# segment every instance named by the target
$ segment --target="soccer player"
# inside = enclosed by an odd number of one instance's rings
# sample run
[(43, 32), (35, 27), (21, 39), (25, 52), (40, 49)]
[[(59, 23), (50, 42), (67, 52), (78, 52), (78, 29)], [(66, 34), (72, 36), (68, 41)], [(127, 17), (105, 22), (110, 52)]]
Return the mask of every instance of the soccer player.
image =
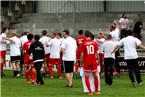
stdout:
[(62, 76), (60, 64), (60, 52), (61, 40), (57, 38), (59, 38), (57, 33), (53, 33), (53, 39), (52, 39), (45, 45), (50, 47), (50, 54), (49, 65), (48, 66), (49, 70), (50, 78), (53, 78), (53, 68), (55, 64), (58, 72), (58, 74), (59, 78), (62, 79)]
[(60, 52), (62, 55), (63, 64), (64, 66), (63, 65), (64, 69), (65, 76), (66, 78), (68, 83), (66, 87), (68, 88), (72, 88), (72, 84), (74, 84), (72, 82), (73, 78), (73, 74), (74, 62), (76, 59), (76, 53), (77, 45), (75, 39), (73, 39), (73, 38), (69, 36), (69, 31), (68, 30), (64, 30), (63, 32), (63, 36), (64, 38), (62, 42), (61, 48), (61, 52)]
[(123, 46), (124, 48), (124, 59), (127, 63), (127, 66), (129, 70), (129, 75), (131, 82), (133, 86), (134, 88), (135, 86), (135, 81), (134, 74), (135, 72), (136, 79), (138, 84), (141, 85), (142, 83), (140, 71), (138, 63), (138, 55), (136, 49), (137, 47), (141, 48), (145, 50), (145, 46), (143, 46), (140, 40), (132, 36), (133, 32), (132, 30), (128, 30), (127, 33), (128, 33), (128, 37), (124, 38), (119, 41), (117, 45), (113, 50), (112, 52), (116, 52), (114, 51), (119, 47)]
[(2, 29), (2, 34), (0, 36), (0, 75), (1, 77), (6, 75), (4, 74), (3, 70), (3, 67), (5, 63), (6, 51), (7, 49), (6, 44), (9, 42), (5, 39), (7, 39), (7, 35), (9, 30), (8, 29), (7, 27), (6, 27)]
[(16, 32), (14, 30), (12, 33), (12, 37), (10, 39), (11, 43), (10, 44), (10, 57), (12, 65), (13, 73), (13, 78), (15, 78), (19, 77), (19, 72), (20, 66), (19, 68), (21, 56), (20, 51), (21, 44), (20, 39), (16, 36)]
[(36, 68), (37, 76), (36, 83), (43, 87), (44, 86), (44, 82), (41, 74), (41, 71), (40, 71), (42, 67), (42, 65), (44, 61), (43, 59), (45, 54), (44, 48), (43, 44), (39, 41), (40, 37), (39, 35), (35, 35), (34, 38), (35, 39), (34, 43), (31, 44), (29, 50), (28, 49), (28, 54), (31, 55), (32, 53), (33, 57), (33, 59), (35, 70)]
[(46, 72), (42, 74), (45, 75), (43, 76), (48, 75), (49, 71), (48, 67), (48, 63), (50, 54), (50, 47), (47, 47), (44, 45), (50, 41), (52, 39), (46, 36), (47, 35), (47, 31), (45, 30), (42, 31), (42, 36), (39, 41), (43, 44), (45, 52), (44, 61), (44, 72)]
[[(112, 41), (112, 36), (113, 35), (109, 34), (107, 36), (107, 40), (108, 41), (104, 42), (103, 46), (104, 56), (104, 64), (105, 78), (106, 85), (112, 85), (113, 81), (113, 70), (114, 72), (113, 68), (114, 70), (115, 60), (115, 54), (113, 53), (111, 53), (113, 48), (116, 46), (116, 43)], [(111, 73), (108, 73), (109, 72)]]
[[(99, 60), (98, 50), (98, 46), (95, 41), (94, 42), (91, 38), (91, 35), (92, 37), (91, 32), (87, 31), (85, 31), (85, 34), (84, 32), (86, 39), (87, 40), (83, 42), (81, 48), (81, 66), (84, 68), (85, 72), (85, 80), (87, 87), (89, 91), (89, 94), (87, 95), (93, 95), (92, 91), (90, 87), (90, 83), (89, 79), (90, 69), (92, 73), (93, 72), (94, 79), (95, 89), (95, 94), (100, 94), (99, 90), (98, 89), (98, 80), (99, 82), (97, 71), (98, 71), (97, 66), (99, 63), (100, 65), (98, 58)], [(84, 60), (84, 62), (82, 65), (82, 61)], [(97, 60), (99, 62), (96, 62), (96, 58)]]
[(79, 30), (78, 34), (79, 32), (79, 36), (76, 38), (77, 46), (77, 52), (76, 57), (75, 70), (75, 74), (76, 72), (75, 78), (78, 79), (78, 72), (80, 64), (80, 57), (81, 53), (80, 48), (81, 50), (81, 45), (85, 39), (83, 32), (83, 30)]
[(21, 46), (20, 50), (21, 48), (21, 55), (20, 68), (20, 73), (22, 77), (25, 73), (24, 63), (23, 54), (22, 48), (24, 44), (24, 43), (28, 41), (27, 36), (29, 33), (30, 32), (26, 32), (22, 33), (22, 34), (20, 38)]
[(30, 75), (32, 75), (32, 83), (35, 84), (36, 72), (34, 68), (33, 60), (32, 57), (33, 57), (31, 53), (31, 55), (28, 54), (28, 50), (30, 46), (33, 42), (32, 38), (33, 40), (33, 34), (28, 34), (27, 36), (28, 40), (29, 41), (25, 42), (22, 49), (24, 54), (24, 62), (26, 71), (25, 75), (27, 80), (27, 83), (30, 84)]
[(96, 40), (98, 44), (98, 50), (100, 62), (101, 70), (101, 77), (104, 76), (104, 56), (103, 47), (103, 43), (106, 41), (105, 38), (101, 37), (104, 35), (104, 32), (100, 32), (102, 33), (99, 33)]

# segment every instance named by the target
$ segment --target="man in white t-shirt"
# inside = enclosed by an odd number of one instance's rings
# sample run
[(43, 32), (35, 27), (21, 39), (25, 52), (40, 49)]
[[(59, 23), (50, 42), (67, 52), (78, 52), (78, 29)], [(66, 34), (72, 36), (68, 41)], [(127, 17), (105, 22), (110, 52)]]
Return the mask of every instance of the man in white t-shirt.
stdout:
[(6, 52), (7, 48), (6, 46), (8, 42), (7, 39), (8, 39), (6, 35), (7, 35), (9, 30), (8, 29), (7, 27), (6, 27), (2, 29), (2, 34), (0, 34), (0, 67), (1, 71), (0, 69), (0, 75), (1, 77), (6, 75), (4, 74), (3, 70), (3, 67), (5, 63)]
[(55, 64), (58, 72), (58, 74), (59, 78), (62, 79), (62, 76), (60, 64), (61, 60), (60, 62), (60, 52), (61, 40), (57, 38), (58, 34), (57, 33), (53, 33), (53, 39), (52, 39), (45, 45), (50, 47), (50, 52), (49, 65), (48, 66), (49, 70), (50, 78), (53, 78), (53, 68)]
[(74, 62), (76, 61), (76, 51), (77, 47), (76, 40), (73, 38), (69, 36), (69, 31), (68, 30), (64, 30), (63, 33), (64, 40), (62, 42), (61, 48), (61, 52), (59, 53), (63, 54), (62, 57), (64, 70), (65, 76), (67, 80), (68, 83), (66, 87), (68, 88), (72, 88), (73, 73)]
[(52, 39), (46, 36), (47, 35), (47, 31), (45, 30), (42, 31), (42, 36), (39, 41), (43, 44), (45, 52), (44, 59), (44, 72), (46, 72), (42, 74), (45, 75), (43, 76), (48, 75), (49, 70), (48, 69), (48, 64), (50, 53), (50, 47), (47, 47), (44, 45), (50, 41)]
[(101, 77), (104, 76), (104, 56), (103, 47), (103, 43), (106, 41), (104, 37), (103, 39), (104, 32), (100, 32), (102, 33), (99, 33), (96, 40), (98, 44), (98, 51), (100, 59), (101, 73)]
[(107, 36), (107, 40), (108, 41), (104, 42), (103, 47), (104, 55), (104, 59), (105, 73), (105, 81), (106, 85), (112, 85), (113, 81), (113, 70), (114, 72), (113, 68), (114, 70), (115, 60), (115, 54), (113, 53), (111, 53), (114, 48), (116, 45), (116, 43), (112, 41), (112, 37), (111, 34), (108, 34)]
[(16, 78), (19, 76), (19, 69), (21, 68), (19, 68), (21, 56), (20, 51), (21, 44), (20, 39), (16, 36), (16, 32), (14, 30), (12, 33), (12, 38), (11, 36), (10, 40), (15, 42), (11, 42), (10, 45), (10, 57), (12, 65), (13, 73), (13, 77)]
[(145, 50), (145, 46), (143, 46), (140, 40), (132, 36), (132, 32), (133, 34), (132, 30), (128, 30), (127, 32), (129, 36), (120, 40), (117, 45), (112, 52), (116, 52), (114, 51), (119, 47), (123, 46), (124, 48), (124, 59), (127, 63), (127, 64), (129, 71), (129, 75), (131, 82), (134, 88), (135, 87), (135, 83), (134, 72), (137, 80), (137, 82), (140, 86), (142, 83), (140, 71), (138, 63), (138, 55), (136, 49), (137, 47), (141, 48)]
[(127, 37), (127, 32), (126, 32), (128, 28), (128, 20), (125, 14), (126, 13), (123, 13), (122, 18), (120, 18), (119, 22), (121, 26), (121, 34), (120, 38), (123, 39), (121, 38)]

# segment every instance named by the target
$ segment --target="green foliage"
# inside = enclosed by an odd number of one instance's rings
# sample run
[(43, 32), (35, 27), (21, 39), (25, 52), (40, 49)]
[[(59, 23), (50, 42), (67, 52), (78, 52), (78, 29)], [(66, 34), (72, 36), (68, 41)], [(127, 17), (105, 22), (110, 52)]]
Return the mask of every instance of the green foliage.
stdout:
[[(82, 86), (81, 79), (74, 79), (73, 82), (73, 88), (65, 88), (66, 82), (65, 78), (61, 80), (57, 78), (57, 73), (54, 74), (56, 75), (54, 79), (46, 78), (44, 87), (40, 87), (39, 85), (28, 84), (26, 83), (26, 79), (24, 78), (13, 79), (12, 76), (12, 71), (5, 71), (6, 76), (1, 79), (2, 83), (1, 88), (1, 97), (88, 97), (88, 95), (87, 94), (83, 92)], [(122, 74), (120, 78), (114, 77), (114, 82), (112, 86), (106, 86), (104, 80), (104, 78), (101, 78), (101, 95), (95, 95), (95, 93), (92, 97), (98, 96), (99, 97), (145, 97), (145, 89), (144, 84), (140, 86), (136, 85), (138, 86), (135, 88), (131, 85), (129, 78), (127, 74)], [(143, 79), (145, 79), (145, 75), (143, 73), (142, 78)]]

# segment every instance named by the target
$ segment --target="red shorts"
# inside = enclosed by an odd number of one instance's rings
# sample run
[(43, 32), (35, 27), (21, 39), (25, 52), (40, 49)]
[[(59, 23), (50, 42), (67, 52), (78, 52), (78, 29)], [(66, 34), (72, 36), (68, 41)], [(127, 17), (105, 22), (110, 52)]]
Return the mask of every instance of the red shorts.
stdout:
[(24, 62), (25, 66), (34, 66), (33, 61), (34, 60), (25, 60), (24, 58)]
[(99, 62), (104, 61), (104, 54), (103, 53), (99, 53), (100, 60), (101, 61)]
[(99, 70), (97, 69), (98, 65), (97, 64), (89, 65), (84, 64), (84, 71), (87, 72), (91, 72), (89, 71), (96, 72)]
[(80, 60), (81, 52), (82, 51), (77, 51), (76, 56), (76, 60), (80, 61), (78, 60)]
[(45, 54), (43, 60), (46, 61), (49, 59), (50, 55), (51, 54)]
[(5, 59), (6, 55), (6, 51), (0, 51), (0, 58)]
[(60, 59), (50, 58), (49, 61), (49, 66), (58, 65), (60, 65), (60, 61), (61, 63)]

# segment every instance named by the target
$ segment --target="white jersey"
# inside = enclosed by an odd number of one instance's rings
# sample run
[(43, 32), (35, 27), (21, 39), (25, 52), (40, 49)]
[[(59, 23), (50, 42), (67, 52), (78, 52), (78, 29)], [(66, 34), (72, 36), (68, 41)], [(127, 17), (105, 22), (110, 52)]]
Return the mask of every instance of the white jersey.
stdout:
[(24, 43), (28, 41), (27, 36), (28, 35), (25, 35), (20, 38), (21, 46), (22, 48), (24, 44)]
[(119, 46), (123, 46), (124, 48), (124, 59), (134, 59), (138, 58), (138, 55), (136, 49), (141, 43), (142, 42), (138, 39), (132, 36), (128, 36), (128, 37), (121, 39), (118, 43)]
[(111, 53), (115, 47), (116, 45), (116, 43), (110, 40), (111, 41), (108, 41), (104, 42), (103, 47), (104, 54), (104, 58), (111, 58), (115, 59), (115, 53)]
[(77, 47), (76, 40), (75, 39), (71, 37), (67, 37), (66, 39), (63, 39), (62, 43), (61, 48), (64, 48), (63, 57), (62, 55), (62, 60), (67, 61), (75, 61), (76, 59), (76, 51)]
[(48, 42), (48, 44), (50, 48), (50, 58), (60, 58), (60, 52), (61, 40), (56, 38), (52, 39)]
[(14, 43), (11, 42), (10, 45), (10, 56), (20, 56), (20, 51), (21, 43), (19, 38), (15, 36), (9, 39), (11, 39), (16, 42)]
[(98, 43), (98, 53), (104, 53), (103, 50), (103, 44), (105, 41), (105, 39), (104, 38), (98, 39), (97, 40), (101, 41), (96, 43)]
[(119, 23), (121, 24), (121, 28), (124, 29), (126, 29), (128, 25), (128, 19), (120, 18)]
[(117, 27), (114, 31), (110, 32), (110, 33), (112, 37), (112, 41), (116, 43), (116, 45), (119, 40), (119, 29)]
[(51, 38), (44, 36), (42, 37), (41, 37), (39, 41), (43, 44), (45, 52), (45, 55), (50, 53), (50, 47), (46, 47), (46, 43), (48, 43), (51, 39)]
[(0, 51), (6, 51), (7, 47), (5, 46), (8, 44), (5, 44), (1, 43), (2, 40), (6, 40), (3, 38), (6, 38), (6, 34), (4, 33), (3, 32), (0, 36)]

